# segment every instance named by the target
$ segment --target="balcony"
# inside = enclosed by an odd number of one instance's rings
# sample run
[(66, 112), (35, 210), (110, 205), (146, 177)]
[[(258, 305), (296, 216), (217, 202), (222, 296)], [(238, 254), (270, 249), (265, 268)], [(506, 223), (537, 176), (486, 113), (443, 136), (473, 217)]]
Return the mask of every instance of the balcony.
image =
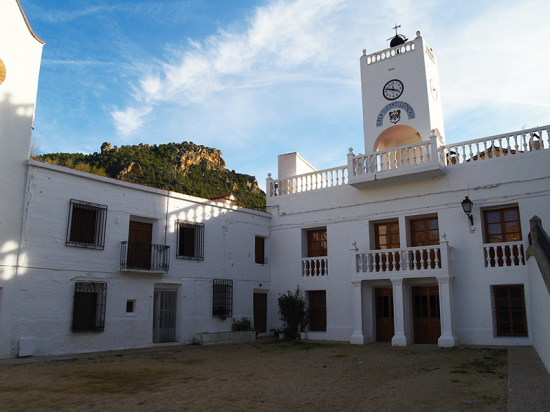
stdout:
[(483, 245), (485, 263), (485, 267), (524, 266), (525, 264), (524, 250), (522, 241), (517, 241), (515, 242), (491, 243)]
[(441, 163), (438, 148), (438, 138), (433, 134), (428, 141), (397, 147), (363, 155), (354, 155), (351, 147), (348, 156), (348, 162), (349, 184), (355, 188), (360, 189), (395, 183), (401, 183), (445, 175), (445, 169)]
[(452, 248), (448, 246), (448, 241), (441, 241), (440, 245), (380, 250), (362, 251), (358, 251), (354, 253), (354, 270), (353, 277), (357, 280), (370, 280), (379, 279), (431, 277), (444, 276), (449, 274), (452, 261)]
[(311, 257), (309, 258), (302, 258), (302, 277), (321, 277), (328, 276), (328, 257)]
[(170, 246), (164, 245), (137, 243), (138, 242), (121, 241), (120, 266), (121, 271), (141, 272), (154, 273), (163, 273), (168, 272), (170, 256), (169, 257)]

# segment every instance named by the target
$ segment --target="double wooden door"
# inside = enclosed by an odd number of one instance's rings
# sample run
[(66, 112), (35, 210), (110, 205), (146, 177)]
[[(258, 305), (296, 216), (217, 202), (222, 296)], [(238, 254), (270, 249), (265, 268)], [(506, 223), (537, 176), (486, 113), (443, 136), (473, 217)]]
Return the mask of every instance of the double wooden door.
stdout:
[(428, 286), (424, 287), (412, 287), (413, 307), (413, 317), (414, 343), (436, 344), (441, 334), (440, 314), (439, 295), (438, 286)]

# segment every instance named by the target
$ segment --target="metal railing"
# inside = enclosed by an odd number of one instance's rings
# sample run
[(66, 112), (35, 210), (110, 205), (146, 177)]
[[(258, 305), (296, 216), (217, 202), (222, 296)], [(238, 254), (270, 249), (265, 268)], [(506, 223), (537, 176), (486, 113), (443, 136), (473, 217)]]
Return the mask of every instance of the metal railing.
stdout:
[(164, 245), (139, 243), (137, 242), (121, 241), (120, 266), (120, 270), (135, 270), (161, 272), (168, 272), (170, 256), (169, 257), (170, 246)]

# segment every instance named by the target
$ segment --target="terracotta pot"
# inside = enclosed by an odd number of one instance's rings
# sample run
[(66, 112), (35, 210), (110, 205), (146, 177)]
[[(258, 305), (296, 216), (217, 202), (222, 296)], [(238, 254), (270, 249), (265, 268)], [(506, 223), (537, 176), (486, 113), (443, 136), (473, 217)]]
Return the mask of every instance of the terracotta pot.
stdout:
[(232, 324), (232, 330), (234, 331), (238, 331), (239, 329), (239, 325), (237, 323), (233, 323), (235, 324)]

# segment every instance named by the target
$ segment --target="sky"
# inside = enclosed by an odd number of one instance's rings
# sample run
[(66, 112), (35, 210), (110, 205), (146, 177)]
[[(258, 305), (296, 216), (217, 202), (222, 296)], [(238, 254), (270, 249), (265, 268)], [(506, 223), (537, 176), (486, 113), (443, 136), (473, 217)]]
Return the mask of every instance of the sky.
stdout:
[(450, 0), (247, 0), (127, 1), (105, 0), (19, 0), (35, 34), (44, 41), (33, 137), (40, 145), (40, 152), (98, 153), (103, 142), (118, 146), (143, 143), (156, 144), (187, 141), (221, 150), (228, 169), (256, 176), (263, 189), (268, 172), (277, 177), (277, 155), (296, 151), (318, 170), (344, 165), (349, 147), (364, 153), (359, 59), (364, 48), (369, 54), (388, 48), (395, 24), (401, 25), (399, 32), (412, 40), (418, 30), (437, 56), (447, 144), (550, 124), (550, 54), (545, 46), (550, 36), (550, 2), (546, 0)]

